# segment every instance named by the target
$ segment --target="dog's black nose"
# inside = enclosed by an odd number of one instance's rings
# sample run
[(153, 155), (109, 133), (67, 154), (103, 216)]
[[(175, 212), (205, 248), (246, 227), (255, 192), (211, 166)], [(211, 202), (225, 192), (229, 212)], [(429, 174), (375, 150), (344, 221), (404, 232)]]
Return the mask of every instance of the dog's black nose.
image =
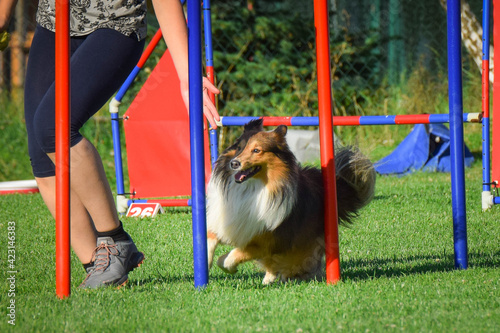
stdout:
[(232, 160), (230, 163), (231, 168), (234, 169), (234, 170), (239, 168), (241, 164), (238, 160)]

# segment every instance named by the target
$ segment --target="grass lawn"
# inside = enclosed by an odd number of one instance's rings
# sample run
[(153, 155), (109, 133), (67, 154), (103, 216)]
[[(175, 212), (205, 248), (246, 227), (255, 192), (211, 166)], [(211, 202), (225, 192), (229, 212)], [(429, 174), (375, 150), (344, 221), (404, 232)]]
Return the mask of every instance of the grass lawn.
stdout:
[[(454, 270), (453, 253), (450, 174), (420, 173), (402, 178), (378, 177), (375, 200), (363, 212), (352, 228), (340, 230), (342, 280), (333, 287), (319, 281), (262, 286), (263, 273), (252, 263), (247, 263), (234, 275), (226, 275), (216, 267), (211, 269), (209, 286), (202, 291), (194, 290), (190, 208), (173, 208), (152, 219), (123, 218), (124, 225), (146, 256), (146, 261), (139, 269), (131, 273), (128, 285), (118, 290), (111, 288), (95, 291), (76, 289), (84, 277), (84, 272), (76, 257), (72, 257), (72, 293), (69, 299), (60, 300), (55, 297), (54, 223), (38, 194), (0, 196), (0, 258), (2, 277), (0, 295), (2, 311), (0, 331), (81, 332), (119, 331), (224, 332), (246, 331), (257, 332), (330, 332), (341, 330), (352, 332), (402, 331), (417, 332), (499, 332), (500, 327), (500, 211), (498, 207), (486, 212), (481, 211), (481, 167), (478, 161), (466, 171), (469, 270)], [(15, 266), (15, 296), (9, 295), (7, 246), (9, 221), (15, 224)], [(7, 306), (15, 301), (15, 326), (10, 325)], [(217, 256), (230, 248), (219, 247)]]

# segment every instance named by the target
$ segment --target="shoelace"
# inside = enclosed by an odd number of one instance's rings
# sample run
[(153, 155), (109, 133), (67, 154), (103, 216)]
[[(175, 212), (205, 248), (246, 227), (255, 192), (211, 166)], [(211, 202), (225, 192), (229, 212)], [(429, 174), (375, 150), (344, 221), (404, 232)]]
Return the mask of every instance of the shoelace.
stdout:
[[(92, 258), (94, 262), (94, 267), (93, 271), (105, 270), (109, 265), (110, 257), (110, 255), (117, 255), (120, 253), (119, 252), (116, 248), (116, 244), (109, 245), (103, 242), (101, 242), (101, 244), (97, 247), (95, 249), (92, 255)], [(104, 248), (105, 252), (101, 253), (98, 251), (103, 250)]]

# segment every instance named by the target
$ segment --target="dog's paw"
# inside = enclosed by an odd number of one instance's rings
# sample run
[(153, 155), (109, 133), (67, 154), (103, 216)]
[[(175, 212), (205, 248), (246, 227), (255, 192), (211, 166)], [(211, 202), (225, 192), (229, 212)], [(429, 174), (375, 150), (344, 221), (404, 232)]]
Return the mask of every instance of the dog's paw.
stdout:
[(267, 270), (264, 278), (262, 282), (263, 285), (268, 285), (276, 281), (277, 277), (276, 275), (268, 271)]
[(218, 258), (217, 263), (218, 266), (225, 272), (231, 274), (233, 274), (237, 272), (237, 266), (234, 262), (230, 256), (230, 252)]

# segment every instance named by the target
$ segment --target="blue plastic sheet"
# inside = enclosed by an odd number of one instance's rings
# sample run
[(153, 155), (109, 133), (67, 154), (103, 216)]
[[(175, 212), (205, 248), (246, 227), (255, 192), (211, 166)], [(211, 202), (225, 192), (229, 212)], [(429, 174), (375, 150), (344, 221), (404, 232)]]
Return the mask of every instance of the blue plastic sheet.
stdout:
[[(374, 164), (375, 170), (380, 174), (406, 175), (415, 171), (420, 170), (428, 172), (451, 172), (450, 141), (450, 136), (449, 129), (445, 126), (441, 124), (419, 124), (414, 126), (410, 133), (392, 153)], [(468, 148), (464, 144), (465, 158), (465, 166), (470, 167), (474, 160), (474, 158)]]

